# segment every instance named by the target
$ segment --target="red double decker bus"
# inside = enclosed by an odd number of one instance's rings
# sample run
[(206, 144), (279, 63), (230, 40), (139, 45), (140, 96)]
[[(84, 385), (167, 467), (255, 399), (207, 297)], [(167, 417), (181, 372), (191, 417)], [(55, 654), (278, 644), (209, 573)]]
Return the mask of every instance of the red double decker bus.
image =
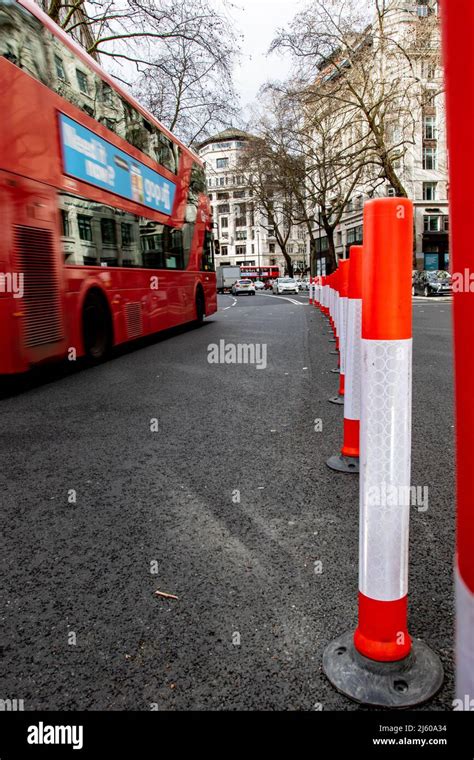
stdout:
[(112, 346), (187, 322), (200, 321), (217, 310), (211, 213), (202, 162), (113, 80), (31, 0), (0, 0), (0, 375), (18, 373), (47, 360), (85, 356), (99, 361)]
[(280, 277), (280, 271), (279, 267), (274, 265), (265, 267), (265, 266), (257, 267), (259, 266), (241, 265), (241, 271), (242, 277), (248, 277), (252, 279), (259, 279), (264, 282)]

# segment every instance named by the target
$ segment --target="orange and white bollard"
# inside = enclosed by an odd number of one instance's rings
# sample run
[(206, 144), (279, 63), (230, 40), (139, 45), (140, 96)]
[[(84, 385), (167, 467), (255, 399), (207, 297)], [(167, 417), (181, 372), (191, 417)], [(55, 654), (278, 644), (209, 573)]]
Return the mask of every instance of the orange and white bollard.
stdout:
[(364, 209), (364, 242), (361, 374), (360, 485), (359, 592), (359, 621), (355, 633), (345, 633), (327, 647), (323, 656), (323, 670), (337, 689), (358, 702), (385, 707), (407, 707), (427, 701), (440, 689), (443, 679), (443, 669), (438, 656), (420, 640), (411, 640), (407, 628), (408, 541), (410, 498), (411, 425), (412, 296), (413, 208), (411, 201), (401, 198), (369, 200)]
[(313, 305), (313, 301), (314, 285), (315, 280), (312, 280), (310, 276), (309, 285), (309, 304), (312, 305)]
[(321, 278), (319, 276), (314, 278), (314, 294), (313, 299), (314, 305), (316, 308), (320, 308), (320, 301), (321, 297), (320, 290), (320, 280)]
[(359, 470), (360, 401), (361, 353), (362, 284), (362, 276), (363, 250), (362, 246), (352, 246), (350, 250), (350, 262), (347, 292), (347, 311), (344, 359), (344, 370), (341, 364), (341, 371), (345, 374), (344, 391), (344, 406), (343, 445), (340, 453), (329, 458), (326, 465), (337, 471), (357, 474)]
[(336, 342), (336, 350), (338, 350), (337, 346), (338, 344), (337, 321), (337, 301), (338, 297), (337, 286), (338, 270), (336, 270), (329, 275), (330, 291), (330, 321), (332, 333), (332, 337), (330, 338), (330, 342)]
[[(472, 395), (472, 378), (474, 374), (474, 295), (468, 290), (453, 293), (455, 363), (456, 439), (456, 460), (457, 542), (455, 566), (456, 601), (456, 710), (474, 710), (474, 470), (472, 464), (472, 452), (474, 448), (474, 405)], [(446, 78), (450, 184), (450, 217), (452, 261), (452, 271), (456, 273), (472, 273), (474, 261), (471, 238), (472, 201), (468, 192), (470, 178), (474, 169), (474, 157), (472, 151), (472, 121), (474, 97), (474, 60), (472, 56), (472, 45), (474, 22), (474, 5), (472, 0), (458, 0), (454, 3), (442, 0), (443, 43)]]
[(337, 272), (337, 299), (336, 303), (337, 317), (337, 341), (336, 346), (339, 350), (339, 358), (340, 362), (338, 371), (339, 373), (339, 387), (337, 395), (329, 399), (330, 402), (339, 405), (344, 405), (345, 385), (345, 351), (348, 290), (349, 279), (350, 259), (341, 260)]

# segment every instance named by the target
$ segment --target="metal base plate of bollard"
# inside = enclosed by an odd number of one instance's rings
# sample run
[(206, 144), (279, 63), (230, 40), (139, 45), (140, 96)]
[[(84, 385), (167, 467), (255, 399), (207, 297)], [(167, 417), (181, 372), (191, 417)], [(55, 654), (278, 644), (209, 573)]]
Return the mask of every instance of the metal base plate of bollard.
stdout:
[(369, 659), (359, 653), (353, 644), (353, 632), (347, 632), (327, 645), (323, 655), (323, 671), (330, 682), (338, 691), (356, 702), (372, 706), (392, 708), (407, 708), (424, 703), (434, 696), (442, 686), (444, 674), (440, 658), (425, 644), (421, 640), (413, 639), (411, 653), (402, 660), (391, 662), (380, 662)]
[(327, 466), (331, 469), (336, 471), (355, 474), (359, 473), (359, 457), (351, 457), (345, 456), (341, 454), (336, 454), (338, 455), (334, 455), (327, 460)]

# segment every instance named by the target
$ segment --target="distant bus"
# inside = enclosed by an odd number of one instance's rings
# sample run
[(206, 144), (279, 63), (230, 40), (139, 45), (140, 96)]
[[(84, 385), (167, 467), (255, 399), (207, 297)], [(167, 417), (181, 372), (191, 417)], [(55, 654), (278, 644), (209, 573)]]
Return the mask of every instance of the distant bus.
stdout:
[(215, 313), (217, 306), (211, 212), (201, 160), (146, 111), (31, 0), (0, 0), (0, 374), (16, 374), (46, 360), (86, 356), (95, 361), (104, 357), (113, 346)]
[(241, 273), (242, 277), (247, 277), (255, 280), (258, 279), (264, 282), (280, 277), (280, 270), (278, 266), (264, 266), (260, 267), (256, 266), (249, 266), (243, 265), (241, 268)]

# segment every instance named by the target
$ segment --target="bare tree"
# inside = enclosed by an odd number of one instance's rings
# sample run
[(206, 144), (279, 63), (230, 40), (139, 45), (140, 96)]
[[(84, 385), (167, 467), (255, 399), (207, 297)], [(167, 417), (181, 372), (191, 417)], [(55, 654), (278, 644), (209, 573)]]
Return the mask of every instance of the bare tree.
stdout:
[(296, 225), (297, 209), (297, 200), (293, 191), (293, 181), (289, 178), (290, 171), (298, 172), (301, 176), (304, 172), (304, 168), (296, 165), (296, 160), (288, 155), (281, 152), (281, 146), (277, 146), (276, 142), (260, 137), (254, 137), (248, 141), (239, 161), (239, 166), (241, 170), (246, 172), (248, 177), (248, 185), (251, 191), (254, 208), (260, 220), (260, 226), (272, 231), (284, 257), (288, 275), (293, 277), (293, 263), (289, 245), (292, 229)]
[(144, 105), (185, 142), (189, 144), (196, 143), (218, 130), (227, 128), (230, 122), (238, 119), (238, 99), (234, 91), (229, 62), (229, 53), (224, 50), (220, 59), (210, 55), (197, 44), (179, 39), (164, 42), (162, 55), (144, 73), (138, 83), (139, 96)]
[(336, 259), (334, 235), (341, 218), (364, 175), (368, 148), (367, 133), (353, 108), (339, 103), (337, 110), (331, 100), (319, 100), (317, 110), (314, 105), (312, 92), (302, 91), (290, 83), (286, 86), (267, 85), (265, 92), (266, 97), (262, 116), (254, 128), (261, 138), (260, 155), (271, 163), (276, 185), (284, 190), (284, 196), (291, 199), (291, 224), (303, 226), (309, 238), (311, 270), (314, 275), (316, 258), (321, 251), (321, 230), (324, 234), (326, 245), (324, 252), (328, 272), (336, 268)]
[(187, 142), (203, 137), (208, 131), (225, 125), (236, 118), (238, 103), (232, 84), (233, 66), (238, 45), (228, 13), (229, 0), (219, 0), (219, 5), (208, 0), (132, 0), (38, 0), (50, 17), (86, 49), (94, 57), (109, 61), (108, 68), (115, 77), (144, 96), (145, 103), (158, 118)]
[[(439, 89), (427, 92), (420, 88), (419, 67), (425, 65), (440, 73), (439, 48), (433, 41), (439, 32), (437, 16), (431, 12), (432, 0), (426, 0), (427, 16), (418, 18), (406, 10), (406, 3), (395, 0), (313, 0), (306, 9), (297, 15), (288, 30), (281, 30), (273, 42), (271, 49), (290, 49), (296, 62), (302, 90), (311, 95), (317, 110), (320, 102), (331, 102), (336, 109), (343, 108), (357, 114), (357, 120), (363, 122), (370, 148), (366, 153), (366, 162), (374, 176), (387, 181), (399, 197), (408, 195), (400, 171), (404, 157), (415, 140), (420, 99), (435, 97)], [(313, 82), (308, 89), (307, 81)]]

